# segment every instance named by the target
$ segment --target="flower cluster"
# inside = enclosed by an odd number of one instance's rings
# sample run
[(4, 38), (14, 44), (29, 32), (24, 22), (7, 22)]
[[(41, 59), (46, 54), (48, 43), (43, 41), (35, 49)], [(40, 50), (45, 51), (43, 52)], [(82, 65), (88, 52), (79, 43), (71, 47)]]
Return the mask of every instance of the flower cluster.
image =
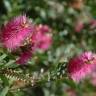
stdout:
[[(46, 25), (41, 25), (43, 24), (38, 25), (34, 25), (29, 18), (26, 17), (26, 15), (22, 15), (18, 16), (9, 21), (2, 29), (1, 32), (2, 30), (1, 36), (1, 40), (4, 47), (11, 50), (12, 51), (17, 50), (19, 48), (28, 46), (26, 47), (28, 47), (27, 50), (24, 51), (23, 49), (23, 52), (20, 57), (19, 60), (16, 61), (19, 63), (26, 63), (26, 62), (32, 55), (32, 53), (38, 49), (40, 49), (44, 51), (48, 49), (50, 46), (52, 42), (52, 37), (50, 31), (52, 30)], [(25, 61), (24, 59), (25, 57)], [(25, 62), (22, 62), (23, 61)]]
[[(51, 29), (46, 25), (38, 24), (40, 25), (34, 25), (29, 18), (26, 17), (26, 15), (19, 15), (21, 16), (16, 17), (11, 20), (6, 24), (5, 25), (2, 29), (1, 38), (2, 43), (4, 47), (11, 50), (12, 51), (20, 49), (22, 50), (20, 54), (21, 54), (19, 58), (16, 62), (16, 63), (21, 64), (26, 64), (27, 61), (32, 57), (33, 53), (37, 51), (38, 49), (44, 51), (45, 51), (49, 48), (52, 43), (52, 36)], [(75, 82), (79, 82), (80, 81), (88, 75), (92, 73), (95, 67), (96, 63), (96, 54), (95, 54), (91, 52), (85, 52), (80, 55), (76, 57), (71, 59), (69, 62), (68, 67), (67, 65), (68, 73), (69, 77), (75, 81)], [(95, 23), (93, 22), (92, 24), (94, 25)], [(81, 23), (80, 27), (82, 25)], [(78, 31), (78, 28), (77, 29)]]
[(74, 58), (73, 58), (69, 61), (68, 68), (68, 73), (71, 79), (73, 79), (75, 82), (79, 82), (80, 81), (88, 75), (91, 74), (96, 66), (96, 54), (95, 54), (91, 52), (85, 52), (80, 55)]

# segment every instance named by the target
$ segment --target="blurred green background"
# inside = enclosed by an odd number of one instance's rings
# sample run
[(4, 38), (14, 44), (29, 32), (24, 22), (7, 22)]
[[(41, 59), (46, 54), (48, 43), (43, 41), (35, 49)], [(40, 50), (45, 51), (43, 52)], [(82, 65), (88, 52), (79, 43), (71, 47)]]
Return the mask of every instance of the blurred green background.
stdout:
[[(57, 65), (59, 62), (63, 62), (75, 55), (83, 51), (88, 50), (95, 52), (96, 50), (96, 29), (91, 29), (89, 23), (91, 19), (95, 20), (96, 16), (96, 0), (85, 0), (84, 4), (84, 8), (82, 8), (82, 10), (73, 9), (72, 6), (67, 6), (67, 3), (72, 1), (70, 0), (0, 0), (0, 26), (2, 26), (11, 18), (18, 15), (25, 14), (32, 19), (32, 21), (36, 24), (45, 24), (49, 25), (52, 29), (53, 39), (53, 43), (50, 49), (46, 52), (42, 54), (37, 53), (35, 58), (34, 56), (28, 63), (31, 67), (32, 68), (26, 67), (20, 67), (19, 70), (22, 70), (27, 73), (28, 72), (39, 71), (41, 67), (45, 69), (43, 70), (48, 70), (49, 68), (54, 69)], [(10, 84), (6, 83), (10, 81), (4, 77), (0, 76), (1, 80), (0, 81), (1, 85), (0, 86), (0, 96), (96, 96), (96, 87), (95, 87), (88, 81), (82, 83), (78, 85), (74, 84), (72, 81), (68, 80), (52, 82), (45, 83), (41, 85), (33, 86), (35, 87), (28, 86), (24, 88), (21, 88), (21, 90), (13, 90), (15, 91), (10, 90), (9, 86)], [(14, 67), (18, 65), (11, 63), (14, 62), (14, 55), (11, 54), (6, 52), (7, 51), (2, 51), (1, 47), (0, 54), (0, 66), (3, 67), (9, 67), (11, 66)], [(84, 29), (79, 32), (75, 32), (76, 23), (78, 19), (83, 22), (84, 22), (85, 26)]]

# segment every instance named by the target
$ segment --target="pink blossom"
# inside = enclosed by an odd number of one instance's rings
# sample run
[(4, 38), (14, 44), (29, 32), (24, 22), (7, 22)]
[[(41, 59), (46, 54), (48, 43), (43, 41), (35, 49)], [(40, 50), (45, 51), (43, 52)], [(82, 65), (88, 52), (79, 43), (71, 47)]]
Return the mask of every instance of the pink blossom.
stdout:
[(82, 31), (83, 27), (84, 29), (84, 24), (83, 23), (79, 21), (79, 22), (76, 23), (75, 27), (75, 31), (78, 32)]
[(94, 68), (96, 65), (96, 55), (91, 52), (85, 52), (80, 55), (70, 60), (68, 66), (68, 72), (71, 79), (73, 79), (73, 81), (77, 82), (77, 83), (83, 79), (88, 75), (91, 74), (94, 69)]
[(7, 48), (12, 50), (17, 48), (21, 46), (22, 44), (23, 46), (24, 41), (28, 36), (32, 35), (34, 29), (32, 24), (29, 18), (26, 17), (26, 15), (21, 15), (19, 16), (18, 16), (9, 21), (3, 28), (2, 31), (2, 39), (3, 45)]
[(96, 27), (96, 19), (95, 21), (94, 19), (90, 21), (90, 25), (92, 29)]
[(48, 32), (50, 32), (50, 28), (46, 25), (41, 25), (41, 24), (38, 26), (36, 26), (36, 30), (34, 35), (32, 35), (31, 39), (32, 43), (31, 41), (32, 45), (32, 48), (36, 50), (39, 49), (43, 50), (44, 51), (48, 49), (52, 43), (52, 37), (50, 33)]
[(32, 57), (32, 53), (29, 51), (25, 51), (27, 52), (22, 53), (18, 60), (15, 62), (18, 64), (26, 64), (27, 61)]

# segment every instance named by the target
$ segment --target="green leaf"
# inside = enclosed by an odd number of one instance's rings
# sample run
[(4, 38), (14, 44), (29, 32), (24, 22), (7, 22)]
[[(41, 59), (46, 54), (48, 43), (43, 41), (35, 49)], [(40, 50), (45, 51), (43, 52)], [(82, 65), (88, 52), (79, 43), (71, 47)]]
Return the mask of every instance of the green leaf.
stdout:
[(0, 61), (4, 59), (4, 57), (5, 59), (7, 55), (6, 54), (2, 54), (4, 55), (0, 56)]
[(2, 91), (1, 93), (0, 91), (0, 96), (6, 96), (8, 92), (9, 88), (9, 86), (6, 86)]
[(4, 65), (4, 67), (6, 67), (10, 66), (14, 63), (16, 62), (14, 60), (10, 60), (9, 62)]
[(0, 77), (3, 82), (5, 86), (8, 86), (9, 84), (8, 80), (4, 75), (0, 74)]

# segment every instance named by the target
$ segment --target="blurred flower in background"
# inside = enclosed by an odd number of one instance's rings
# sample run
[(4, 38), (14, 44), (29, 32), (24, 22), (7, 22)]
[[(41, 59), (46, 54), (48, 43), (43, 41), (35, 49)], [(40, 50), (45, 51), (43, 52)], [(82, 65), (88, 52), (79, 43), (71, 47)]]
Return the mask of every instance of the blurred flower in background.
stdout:
[(33, 34), (31, 38), (32, 48), (35, 48), (32, 50), (35, 50), (40, 49), (44, 51), (48, 49), (52, 43), (52, 33), (50, 28), (46, 25), (45, 25), (39, 24), (41, 25), (38, 25), (35, 27), (35, 31), (34, 36)]

